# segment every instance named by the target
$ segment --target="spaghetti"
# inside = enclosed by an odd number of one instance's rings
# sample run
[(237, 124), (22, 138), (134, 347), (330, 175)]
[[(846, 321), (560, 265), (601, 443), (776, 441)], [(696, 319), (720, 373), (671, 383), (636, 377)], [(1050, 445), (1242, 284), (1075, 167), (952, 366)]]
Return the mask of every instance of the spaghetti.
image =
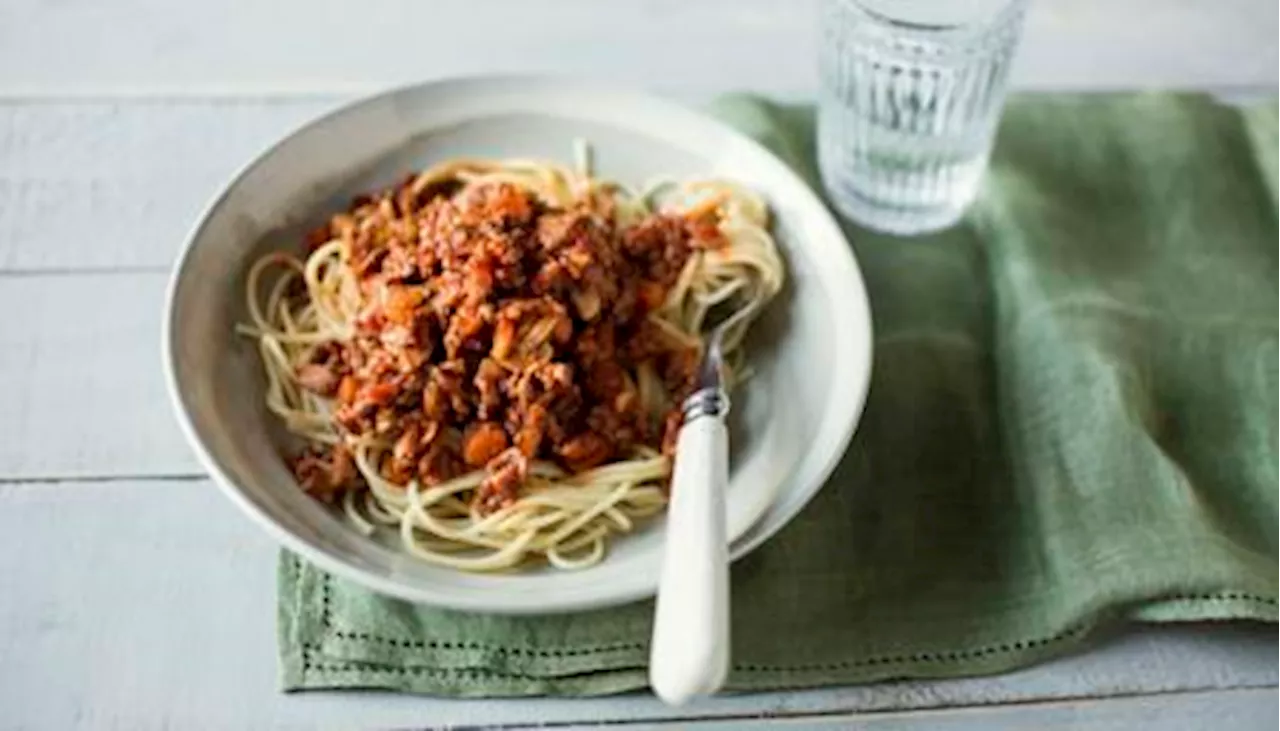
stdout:
[[(585, 145), (576, 169), (534, 160), (455, 160), (436, 165), (393, 189), (359, 200), (309, 237), (311, 252), (304, 258), (273, 252), (254, 263), (247, 276), (247, 322), (237, 329), (256, 340), (267, 378), (266, 405), (308, 448), (292, 465), (306, 492), (340, 506), (351, 522), (367, 535), (383, 527), (397, 530), (406, 551), (426, 561), (467, 571), (501, 571), (541, 558), (557, 568), (583, 568), (603, 559), (609, 539), (664, 509), (680, 403), (691, 390), (702, 347), (700, 331), (712, 307), (754, 307), (778, 293), (784, 275), (763, 202), (741, 186), (719, 180), (661, 181), (638, 191), (590, 175)], [(724, 340), (730, 363), (738, 363), (746, 321)]]

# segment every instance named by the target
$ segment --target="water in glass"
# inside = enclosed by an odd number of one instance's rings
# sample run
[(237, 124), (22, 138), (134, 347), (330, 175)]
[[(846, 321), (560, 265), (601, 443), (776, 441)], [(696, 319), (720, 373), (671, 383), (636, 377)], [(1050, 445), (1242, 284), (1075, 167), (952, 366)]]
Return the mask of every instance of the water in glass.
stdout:
[(821, 172), (831, 200), (841, 212), (869, 228), (909, 235), (946, 227), (959, 219), (978, 191), (1004, 98), (1010, 62), (1020, 35), (1027, 0), (823, 0), (820, 96), (818, 130)]

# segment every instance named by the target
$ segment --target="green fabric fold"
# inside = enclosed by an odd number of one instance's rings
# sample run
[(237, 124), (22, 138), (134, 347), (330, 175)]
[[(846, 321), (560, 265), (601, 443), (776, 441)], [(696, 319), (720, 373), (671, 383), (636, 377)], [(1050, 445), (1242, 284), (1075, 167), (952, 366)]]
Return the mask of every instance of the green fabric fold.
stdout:
[[(733, 689), (761, 689), (994, 673), (1064, 653), (1124, 621), (1277, 620), (1277, 106), (1240, 110), (1198, 96), (1162, 94), (1024, 95), (1010, 100), (982, 195), (961, 225), (940, 234), (908, 240), (847, 228), (867, 281), (876, 325), (875, 366), (869, 401), (853, 444), (824, 490), (791, 525), (733, 568)], [(285, 689), (373, 687), (462, 696), (603, 694), (644, 687), (650, 603), (570, 615), (517, 618), (458, 613), (385, 599), (282, 554), (279, 586), (279, 648)], [(735, 95), (716, 102), (713, 113), (767, 145), (816, 186), (812, 109)]]

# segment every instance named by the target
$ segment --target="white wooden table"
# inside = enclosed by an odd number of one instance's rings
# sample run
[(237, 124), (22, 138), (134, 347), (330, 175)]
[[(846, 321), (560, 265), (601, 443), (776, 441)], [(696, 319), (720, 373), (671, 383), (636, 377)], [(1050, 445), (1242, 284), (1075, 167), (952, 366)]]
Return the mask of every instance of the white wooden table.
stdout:
[[(457, 701), (372, 693), (280, 694), (275, 681), (274, 546), (215, 492), (180, 439), (162, 390), (158, 340), (162, 290), (169, 265), (199, 209), (237, 167), (290, 128), (352, 96), (400, 82), (454, 74), (519, 70), (591, 75), (649, 88), (695, 103), (728, 88), (747, 88), (803, 100), (815, 92), (816, 10), (808, 0), (448, 0), (435, 2), (310, 0), (178, 3), (165, 0), (0, 0), (0, 460), (0, 728), (222, 728), (576, 724), (605, 720), (631, 728), (701, 720), (700, 728), (752, 728), (786, 719), (807, 726), (959, 729), (1088, 726), (1099, 728), (1276, 728), (1277, 631), (1256, 624), (1134, 628), (1080, 655), (1000, 677), (724, 697), (673, 712), (645, 695), (586, 700)], [(1276, 0), (1043, 0), (1034, 8), (1015, 77), (1021, 88), (1201, 88), (1227, 93), (1275, 93), (1277, 84)]]

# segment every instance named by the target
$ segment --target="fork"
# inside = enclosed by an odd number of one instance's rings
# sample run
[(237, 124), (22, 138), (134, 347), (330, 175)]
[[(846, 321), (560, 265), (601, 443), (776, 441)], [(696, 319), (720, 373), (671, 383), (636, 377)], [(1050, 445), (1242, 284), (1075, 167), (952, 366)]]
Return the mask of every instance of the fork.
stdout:
[(682, 704), (694, 697), (713, 694), (723, 685), (728, 670), (730, 653), (728, 556), (725, 495), (728, 479), (728, 434), (725, 419), (731, 403), (724, 387), (725, 341), (738, 325), (746, 323), (759, 306), (760, 298), (751, 297), (749, 304), (712, 327), (699, 370), (697, 390), (682, 403), (684, 420), (677, 441), (661, 573), (650, 652), (649, 680), (658, 697), (672, 705)]

